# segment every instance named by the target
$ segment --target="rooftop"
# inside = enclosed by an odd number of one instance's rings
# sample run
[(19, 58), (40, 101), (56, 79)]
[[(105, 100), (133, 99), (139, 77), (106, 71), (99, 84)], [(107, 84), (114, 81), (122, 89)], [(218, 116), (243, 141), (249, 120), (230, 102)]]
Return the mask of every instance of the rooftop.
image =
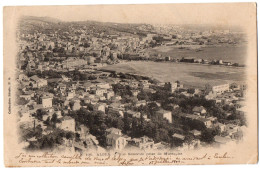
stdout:
[(215, 136), (214, 138), (215, 142), (223, 144), (230, 142), (232, 140), (228, 137)]
[(195, 112), (200, 112), (200, 113), (204, 110), (206, 109), (202, 106), (198, 107), (199, 106), (195, 106), (192, 111)]
[(69, 116), (65, 116), (61, 119), (64, 120), (75, 120), (71, 117)]
[(116, 134), (112, 133), (108, 135), (107, 134), (107, 138), (111, 138), (115, 140), (121, 137), (121, 135)]
[(186, 139), (184, 138), (186, 137), (180, 134), (174, 133), (176, 134), (172, 135), (172, 137), (177, 138), (182, 140)]
[(192, 134), (196, 136), (199, 135), (201, 135), (201, 131), (199, 131), (195, 129), (191, 131)]
[(33, 76), (29, 78), (35, 81), (37, 81), (41, 79), (36, 75)]
[(106, 128), (106, 132), (111, 133), (109, 134), (114, 133), (115, 134), (119, 132), (121, 133), (121, 130), (116, 128), (112, 128), (114, 127), (107, 129)]
[(163, 110), (165, 109), (161, 109), (157, 111), (156, 112), (156, 113), (163, 114), (171, 112), (172, 111)]

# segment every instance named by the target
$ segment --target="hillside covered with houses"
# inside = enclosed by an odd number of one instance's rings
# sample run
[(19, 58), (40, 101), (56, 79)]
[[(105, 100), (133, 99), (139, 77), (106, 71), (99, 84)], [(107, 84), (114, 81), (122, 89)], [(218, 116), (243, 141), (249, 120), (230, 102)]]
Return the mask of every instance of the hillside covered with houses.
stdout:
[[(245, 108), (245, 98), (246, 86), (242, 84), (206, 84), (204, 89), (187, 88), (180, 82), (160, 82), (150, 77), (134, 74), (102, 70), (101, 67), (131, 60), (140, 60), (148, 59), (154, 61), (161, 60), (160, 56), (151, 57), (145, 50), (161, 45), (197, 45), (236, 44), (241, 41), (228, 31), (220, 30), (210, 34), (206, 31), (193, 33), (180, 31), (175, 27), (162, 29), (146, 24), (121, 24), (89, 22), (65, 22), (41, 18), (27, 17), (22, 20), (17, 32), (19, 51), (17, 55), (17, 74), (16, 81), (18, 85), (16, 106), (18, 110), (19, 140), (21, 145), (27, 150), (45, 150), (76, 151), (83, 152), (91, 150), (102, 151), (133, 149), (148, 150), (153, 149), (157, 150), (168, 149), (186, 150), (207, 147), (216, 147), (230, 143), (236, 143), (243, 139), (243, 133), (247, 127)], [(222, 61), (207, 62), (199, 60), (181, 58), (178, 62), (190, 62), (206, 64), (217, 64), (236, 67), (240, 65)], [(162, 59), (167, 62), (174, 62), (170, 57)], [(171, 32), (167, 35), (165, 29)]]

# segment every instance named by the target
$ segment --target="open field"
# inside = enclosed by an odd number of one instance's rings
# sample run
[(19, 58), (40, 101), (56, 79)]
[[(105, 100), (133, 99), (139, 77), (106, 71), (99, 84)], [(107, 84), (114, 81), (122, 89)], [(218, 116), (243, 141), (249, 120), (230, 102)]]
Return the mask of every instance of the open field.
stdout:
[(203, 65), (199, 64), (179, 63), (159, 62), (143, 61), (134, 61), (130, 62), (127, 62), (108, 66), (101, 68), (107, 70), (113, 70), (117, 72), (137, 74), (150, 77), (158, 80), (162, 82), (173, 82), (178, 80), (186, 86), (191, 87), (204, 88), (206, 83), (213, 84), (232, 83), (234, 82), (241, 83), (245, 82), (245, 68), (237, 67), (230, 67), (214, 65)]

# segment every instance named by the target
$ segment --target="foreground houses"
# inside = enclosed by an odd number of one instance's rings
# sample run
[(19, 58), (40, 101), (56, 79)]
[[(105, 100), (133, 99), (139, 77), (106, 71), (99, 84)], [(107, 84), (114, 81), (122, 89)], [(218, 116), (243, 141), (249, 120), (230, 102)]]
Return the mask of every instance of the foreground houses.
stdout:
[(117, 150), (121, 150), (124, 149), (127, 144), (127, 140), (130, 138), (124, 135), (122, 135), (121, 130), (115, 128), (111, 128), (106, 130), (106, 142), (109, 149)]
[(205, 116), (207, 112), (206, 113), (206, 109), (202, 106), (199, 107), (195, 106), (192, 111), (194, 112), (192, 113), (200, 116)]
[(35, 75), (31, 77), (30, 78), (31, 81), (29, 82), (31, 83), (33, 88), (39, 88), (47, 85), (47, 80), (39, 78), (39, 77)]
[(144, 136), (140, 138), (135, 138), (131, 140), (132, 144), (133, 145), (139, 148), (139, 149), (146, 150), (153, 149), (154, 147), (154, 141), (146, 136)]

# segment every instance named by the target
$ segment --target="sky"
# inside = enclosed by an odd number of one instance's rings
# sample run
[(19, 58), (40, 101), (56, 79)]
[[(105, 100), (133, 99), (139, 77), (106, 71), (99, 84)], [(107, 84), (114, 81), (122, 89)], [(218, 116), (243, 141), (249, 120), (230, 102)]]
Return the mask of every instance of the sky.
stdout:
[(16, 16), (25, 15), (44, 17), (51, 17), (59, 19), (63, 21), (82, 21), (91, 20), (105, 22), (130, 23), (166, 24), (209, 24), (231, 26), (245, 26), (247, 19), (255, 13), (254, 6), (256, 4), (250, 3), (239, 3), (235, 4), (229, 3), (222, 3), (220, 4), (167, 4), (145, 5), (99, 5), (77, 6), (43, 6), (23, 7), (19, 7), (14, 9)]

